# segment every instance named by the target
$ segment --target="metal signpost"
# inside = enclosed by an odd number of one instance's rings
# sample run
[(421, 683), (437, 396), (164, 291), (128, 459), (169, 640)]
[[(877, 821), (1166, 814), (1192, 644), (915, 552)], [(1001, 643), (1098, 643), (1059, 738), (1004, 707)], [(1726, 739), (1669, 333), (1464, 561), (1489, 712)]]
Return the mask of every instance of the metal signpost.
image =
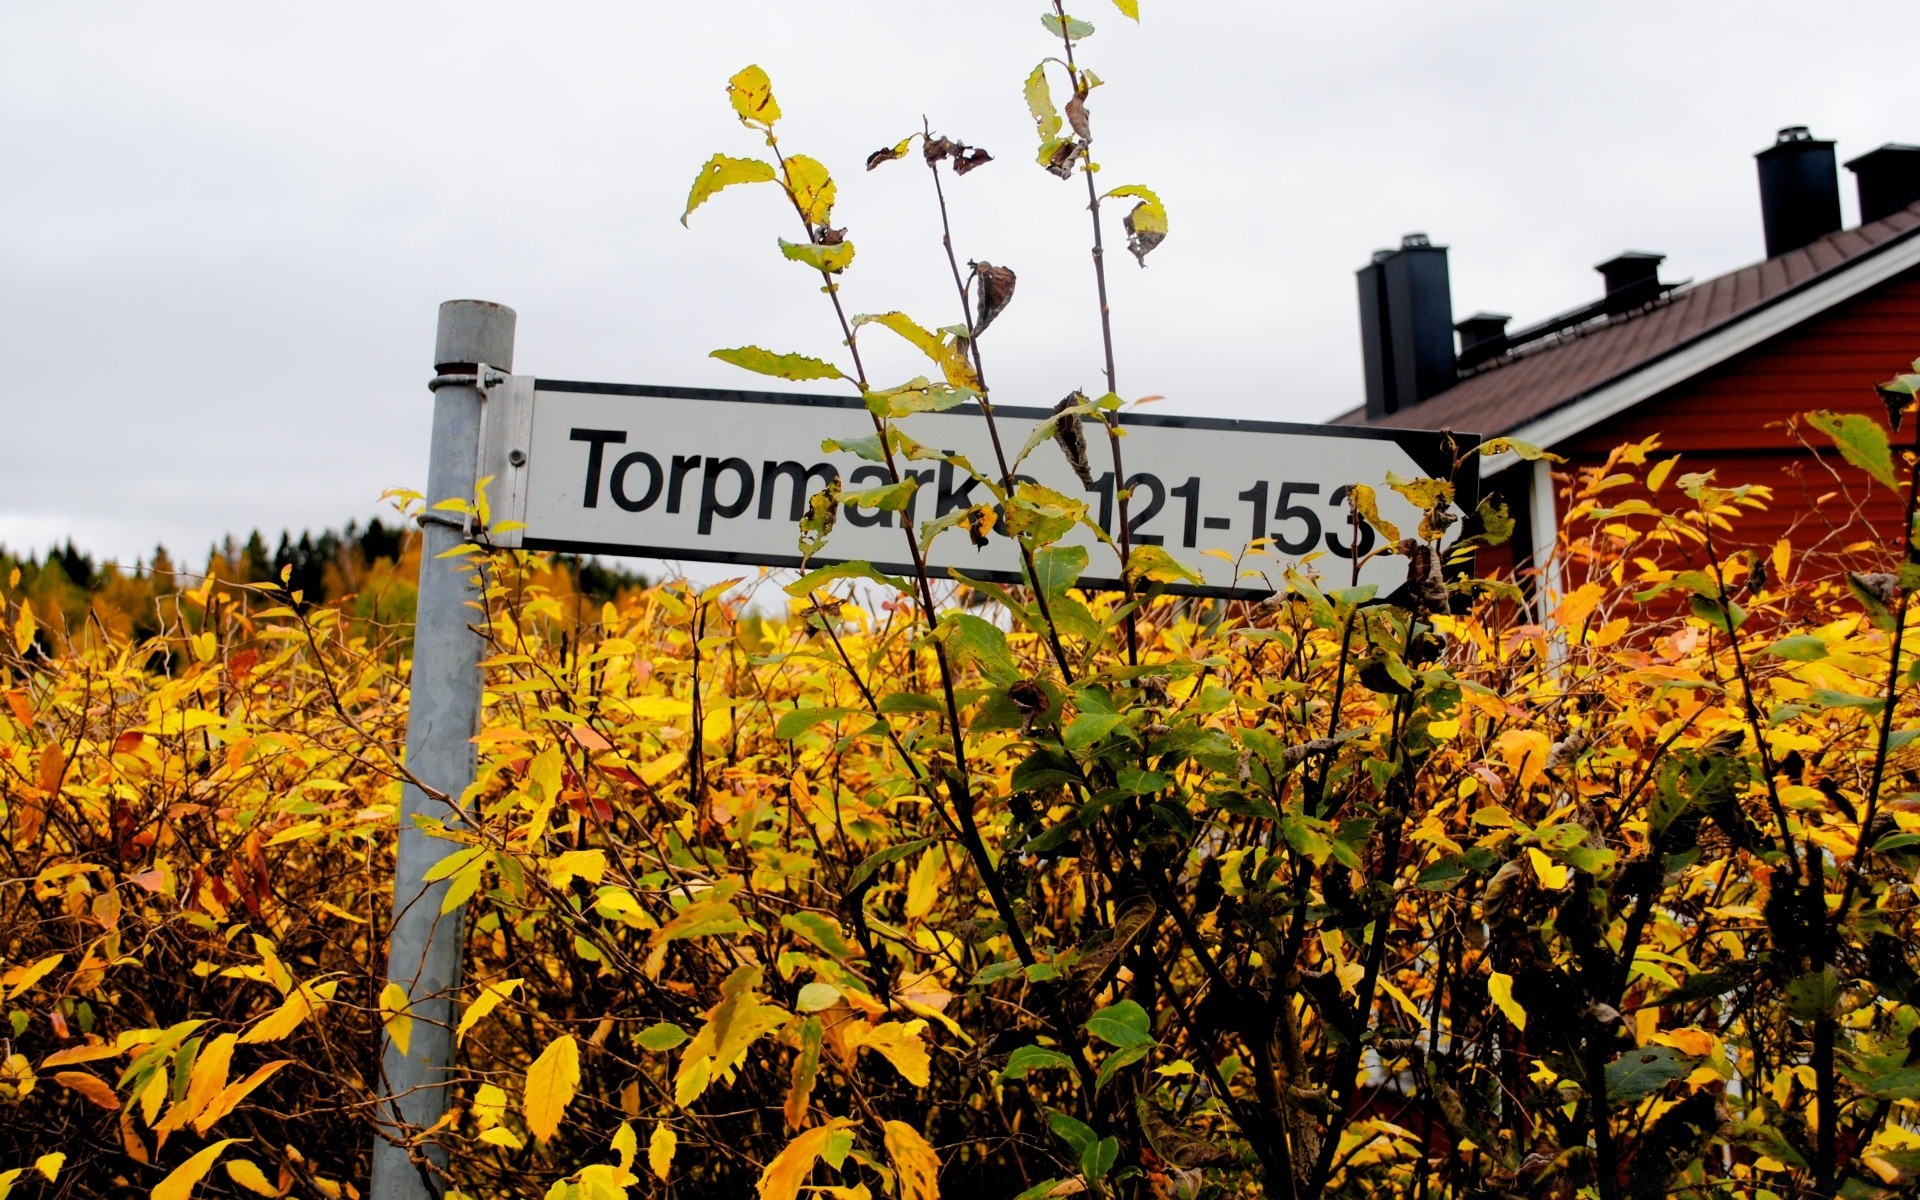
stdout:
[[(441, 307), (428, 501), (471, 498), (477, 479), (487, 477), (494, 525), (519, 521), (524, 527), (488, 535), (502, 547), (786, 567), (801, 567), (796, 528), (811, 495), (835, 479), (850, 493), (890, 482), (885, 467), (821, 444), (872, 436), (872, 421), (859, 398), (556, 381), (511, 375), (514, 313), (483, 301), (451, 301)], [(1125, 482), (1115, 483), (1102, 430), (1087, 427), (1095, 478), (1085, 485), (1051, 443), (1040, 444), (1016, 472), (1089, 505), (1089, 514), (1117, 535), (1117, 489), (1129, 488), (1133, 544), (1159, 545), (1205, 579), (1200, 593), (1261, 598), (1285, 586), (1284, 573), (1302, 559), (1331, 586), (1372, 582), (1383, 595), (1405, 580), (1405, 559), (1376, 554), (1374, 530), (1349, 518), (1348, 492), (1357, 483), (1375, 488), (1381, 516), (1410, 532), (1422, 514), (1385, 484), (1390, 475), (1453, 477), (1453, 456), (1470, 447), (1431, 432), (1128, 414), (1122, 416)], [(423, 877), (455, 844), (422, 834), (414, 817), (457, 818), (445, 802), (410, 784), (403, 795), (388, 977), (413, 996), (410, 1055), (386, 1044), (381, 1119), (387, 1134), (433, 1126), (446, 1110), (444, 1075), (452, 1065), (453, 993), (460, 979), (460, 911), (439, 914), (445, 883), (426, 885)], [(469, 568), (435, 557), (474, 533), (463, 521), (429, 509), (425, 523), (406, 761), (415, 777), (442, 796), (458, 797), (472, 781), (480, 699), (481, 639), (471, 631)], [(903, 514), (847, 506), (814, 566), (859, 559), (893, 574), (908, 574), (900, 518), (912, 528), (991, 499), (974, 478), (947, 462), (907, 462), (921, 485)], [(911, 417), (902, 428), (930, 449), (964, 457), (985, 477), (998, 477), (988, 432), (974, 405)], [(1017, 583), (1021, 578), (1017, 547), (997, 530), (983, 549), (957, 528), (936, 540), (926, 558), (930, 572)], [(375, 1145), (372, 1200), (428, 1200), (441, 1190), (395, 1141), (383, 1136)], [(1087, 546), (1091, 563), (1079, 586), (1119, 588), (1116, 555), (1081, 528), (1065, 541)], [(1015, 453), (1049, 410), (996, 405), (1002, 444)], [(1470, 456), (1461, 482), (1470, 508), (1479, 459)]]

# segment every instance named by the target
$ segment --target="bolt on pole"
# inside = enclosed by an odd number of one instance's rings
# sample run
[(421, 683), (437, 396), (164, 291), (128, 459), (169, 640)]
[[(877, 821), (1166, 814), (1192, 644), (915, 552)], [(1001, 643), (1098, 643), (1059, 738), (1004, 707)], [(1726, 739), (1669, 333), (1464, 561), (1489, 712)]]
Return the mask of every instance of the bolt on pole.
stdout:
[[(459, 823), (451, 806), (408, 781), (402, 790), (387, 978), (407, 991), (412, 1021), (407, 1054), (383, 1036), (382, 1078), (376, 1118), (382, 1128), (373, 1145), (371, 1200), (439, 1200), (445, 1182), (413, 1160), (418, 1153), (441, 1169), (447, 1165), (445, 1149), (429, 1145), (410, 1151), (389, 1140), (435, 1126), (449, 1106), (446, 1076), (452, 1066), (455, 995), (461, 979), (462, 911), (440, 912), (449, 883), (426, 883), (427, 873), (457, 846), (428, 836), (416, 826), (416, 816)], [(408, 770), (429, 789), (457, 800), (473, 780), (481, 701), (483, 640), (470, 628), (478, 595), (469, 563), (439, 558), (468, 537), (456, 521), (424, 520), (406, 745)], [(516, 317), (514, 310), (487, 301), (453, 300), (440, 305), (434, 364), (442, 379), (436, 381), (426, 499), (429, 507), (447, 498), (473, 499), (486, 403), (482, 367), (511, 371)], [(473, 374), (472, 384), (443, 377)]]

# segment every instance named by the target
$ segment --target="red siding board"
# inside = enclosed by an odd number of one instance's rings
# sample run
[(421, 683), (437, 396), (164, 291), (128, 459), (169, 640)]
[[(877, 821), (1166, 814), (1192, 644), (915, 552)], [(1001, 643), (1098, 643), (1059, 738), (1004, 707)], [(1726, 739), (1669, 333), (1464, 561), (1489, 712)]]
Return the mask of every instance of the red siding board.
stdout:
[[(1574, 467), (1597, 465), (1614, 446), (1658, 434), (1664, 451), (1683, 453), (1677, 473), (1712, 470), (1720, 484), (1762, 483), (1774, 489), (1773, 507), (1740, 521), (1729, 545), (1767, 545), (1785, 535), (1802, 547), (1818, 542), (1835, 551), (1846, 541), (1895, 537), (1902, 516), (1898, 498), (1828, 452), (1816, 461), (1789, 433), (1786, 422), (1807, 411), (1823, 408), (1864, 413), (1881, 421), (1885, 413), (1872, 386), (1907, 368), (1920, 351), (1920, 272), (1908, 272), (1556, 447)], [(1808, 430), (1813, 445), (1825, 447), (1825, 439)], [(1916, 425), (1909, 423), (1899, 440), (1911, 438)]]

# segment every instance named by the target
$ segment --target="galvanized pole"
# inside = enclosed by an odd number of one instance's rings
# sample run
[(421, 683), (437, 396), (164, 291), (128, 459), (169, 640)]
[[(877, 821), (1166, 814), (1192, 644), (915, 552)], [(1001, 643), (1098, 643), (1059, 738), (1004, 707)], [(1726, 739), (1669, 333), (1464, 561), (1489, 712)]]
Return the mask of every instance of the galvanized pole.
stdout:
[[(449, 805), (410, 783), (403, 787), (387, 977), (407, 990), (412, 1021), (408, 1054), (383, 1037), (381, 1099), (376, 1115), (383, 1133), (395, 1137), (434, 1126), (449, 1104), (444, 1078), (452, 1065), (455, 994), (461, 978), (462, 913), (440, 911), (448, 883), (425, 883), (427, 872), (455, 846), (423, 834), (415, 824), (417, 815), (458, 822)], [(473, 779), (481, 697), (482, 640), (470, 629), (476, 592), (469, 563), (437, 557), (469, 537), (459, 517), (428, 509), (424, 518), (405, 759), (411, 774), (435, 792), (457, 799)], [(510, 308), (484, 301), (454, 300), (440, 306), (436, 341), (433, 421), (426, 493), (429, 505), (444, 499), (473, 497), (478, 472), (488, 368), (511, 371), (516, 315)], [(381, 1135), (374, 1142), (370, 1200), (438, 1200), (444, 1183), (415, 1162), (410, 1152)], [(445, 1151), (428, 1147), (425, 1157), (444, 1168)]]

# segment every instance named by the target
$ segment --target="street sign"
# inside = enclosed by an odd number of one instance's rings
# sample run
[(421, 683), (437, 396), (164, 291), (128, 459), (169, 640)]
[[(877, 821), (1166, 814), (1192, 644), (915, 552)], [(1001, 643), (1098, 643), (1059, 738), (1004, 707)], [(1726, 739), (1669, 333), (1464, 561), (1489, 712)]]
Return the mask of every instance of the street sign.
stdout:
[[(494, 540), (530, 549), (786, 567), (801, 567), (796, 528), (810, 495), (837, 478), (847, 494), (890, 482), (885, 466), (820, 445), (873, 435), (872, 418), (857, 398), (574, 382), (514, 377), (489, 395), (488, 460), (497, 474), (490, 491), (495, 522), (521, 521), (525, 528)], [(1405, 579), (1405, 560), (1375, 554), (1377, 534), (1351, 519), (1347, 498), (1352, 484), (1374, 487), (1381, 516), (1411, 534), (1421, 513), (1387, 486), (1388, 475), (1449, 477), (1454, 457), (1473, 442), (1432, 433), (1127, 413), (1120, 418), (1132, 541), (1161, 547), (1205, 578), (1205, 593), (1264, 596), (1282, 586), (1286, 569), (1297, 565), (1339, 587), (1358, 580), (1389, 590)], [(902, 462), (921, 484), (904, 514), (846, 506), (829, 541), (808, 565), (863, 559), (894, 575), (911, 572), (899, 520), (914, 527), (991, 499), (979, 482), (948, 462)], [(1093, 484), (1082, 483), (1051, 439), (1036, 447), (1016, 472), (1088, 505), (1088, 513), (1118, 540), (1117, 488), (1105, 432), (1090, 421), (1085, 424)], [(999, 478), (992, 442), (976, 405), (913, 415), (900, 428), (926, 447), (963, 456), (983, 476)], [(1016, 544), (996, 528), (987, 547), (976, 548), (963, 528), (944, 532), (926, 555), (931, 573), (1018, 582), (1022, 576)], [(1118, 588), (1118, 557), (1082, 527), (1063, 540), (1087, 546), (1091, 560), (1081, 586)], [(1011, 458), (1049, 410), (996, 405), (1001, 443)], [(1471, 508), (1477, 457), (1468, 457), (1461, 500)]]

